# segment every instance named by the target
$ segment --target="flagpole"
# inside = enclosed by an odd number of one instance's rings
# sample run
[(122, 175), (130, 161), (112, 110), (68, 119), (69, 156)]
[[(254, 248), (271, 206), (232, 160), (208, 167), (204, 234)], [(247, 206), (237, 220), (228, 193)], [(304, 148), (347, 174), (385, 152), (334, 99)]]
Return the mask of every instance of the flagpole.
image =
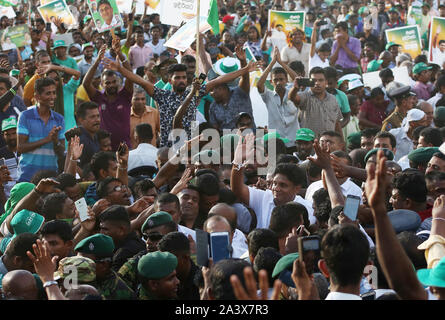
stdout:
[[(200, 34), (199, 28), (200, 22), (200, 0), (197, 0), (197, 4), (196, 27), (196, 62), (195, 77), (198, 78), (199, 76), (199, 62), (200, 46), (200, 38), (199, 40)], [(195, 96), (199, 96), (199, 91), (197, 91)]]

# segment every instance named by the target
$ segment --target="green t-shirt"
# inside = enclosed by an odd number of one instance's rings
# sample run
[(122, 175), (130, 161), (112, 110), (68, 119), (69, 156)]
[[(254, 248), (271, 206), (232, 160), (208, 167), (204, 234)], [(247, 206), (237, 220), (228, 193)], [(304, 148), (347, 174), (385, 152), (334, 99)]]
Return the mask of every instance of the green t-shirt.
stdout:
[(336, 92), (337, 94), (335, 96), (339, 105), (340, 109), (343, 114), (349, 113), (351, 111), (350, 108), (349, 104), (348, 99), (345, 93), (337, 89), (336, 88)]
[(75, 60), (71, 57), (67, 56), (66, 59), (67, 60), (62, 60), (58, 59), (55, 55), (53, 55), (52, 60), (53, 63), (73, 69), (78, 70), (80, 70), (79, 69)]

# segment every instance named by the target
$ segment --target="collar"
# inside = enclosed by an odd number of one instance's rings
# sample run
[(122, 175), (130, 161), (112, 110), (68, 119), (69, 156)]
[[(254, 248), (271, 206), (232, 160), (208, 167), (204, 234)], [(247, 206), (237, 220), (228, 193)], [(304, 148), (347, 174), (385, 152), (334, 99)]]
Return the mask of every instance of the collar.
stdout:
[(327, 296), (325, 300), (362, 300), (362, 298), (361, 297), (357, 295), (339, 292), (330, 292)]
[(151, 107), (147, 106), (146, 106), (143, 114), (142, 115), (142, 116), (137, 115), (134, 111), (133, 106), (131, 108), (130, 116), (141, 117), (147, 113), (150, 113), (154, 111), (155, 110), (151, 110)]
[[(35, 118), (40, 119), (41, 119), (41, 118), (38, 112), (38, 108), (40, 108), (36, 105), (38, 104), (34, 105), (34, 114)], [(51, 108), (50, 110), (50, 115), (49, 119), (55, 120), (53, 119), (55, 119), (54, 112)]]

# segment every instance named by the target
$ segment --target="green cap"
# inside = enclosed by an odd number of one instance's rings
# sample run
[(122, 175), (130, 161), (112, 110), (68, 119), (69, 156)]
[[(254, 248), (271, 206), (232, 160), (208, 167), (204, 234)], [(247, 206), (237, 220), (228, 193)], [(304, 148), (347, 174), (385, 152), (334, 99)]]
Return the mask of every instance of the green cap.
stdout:
[(111, 237), (103, 234), (96, 234), (86, 238), (79, 242), (74, 249), (75, 251), (87, 254), (93, 254), (100, 259), (101, 258), (107, 258), (113, 256), (113, 252), (115, 248), (113, 240)]
[(15, 236), (24, 233), (31, 233), (35, 234), (39, 231), (45, 220), (43, 216), (29, 210), (23, 209), (14, 216), (11, 221), (10, 224)]
[(14, 117), (10, 117), (5, 119), (2, 121), (2, 130), (3, 132), (10, 129), (17, 128), (17, 119)]
[(157, 251), (155, 252), (151, 252), (141, 257), (138, 263), (137, 269), (140, 275), (148, 279), (160, 279), (165, 277), (172, 273), (176, 269), (178, 262), (176, 256), (169, 252), (163, 252)]
[(141, 228), (141, 232), (143, 233), (145, 229), (150, 228), (150, 229), (156, 227), (166, 224), (172, 221), (173, 221), (172, 216), (168, 213), (164, 211), (159, 211), (149, 216), (144, 223)]
[(263, 136), (263, 140), (266, 141), (267, 141), (272, 138), (279, 139), (281, 139), (284, 143), (288, 143), (289, 141), (289, 139), (285, 138), (281, 138), (280, 134), (276, 132), (270, 132), (272, 133), (267, 133), (267, 134)]
[(360, 147), (361, 141), (361, 132), (359, 131), (357, 132), (351, 133), (347, 138), (347, 145), (349, 146), (351, 145)]
[(67, 46), (64, 40), (56, 40), (54, 43), (53, 50), (60, 47), (67, 47)]
[(299, 254), (297, 253), (292, 253), (287, 255), (286, 255), (279, 259), (275, 266), (272, 275), (273, 279), (274, 278), (279, 275), (282, 271), (287, 270), (292, 270), (294, 261), (299, 258)]
[(366, 155), (364, 159), (365, 163), (367, 162), (370, 157), (378, 152), (379, 150), (383, 150), (384, 151), (384, 155), (388, 160), (392, 160), (394, 159), (394, 155), (392, 151), (388, 149), (384, 148), (377, 148), (369, 151)]
[(237, 146), (239, 141), (239, 136), (236, 134), (225, 134), (227, 135), (223, 135), (220, 139), (221, 148), (225, 149), (226, 148), (231, 148), (231, 146)]
[(417, 271), (417, 276), (420, 282), (425, 286), (431, 286), (444, 288), (445, 286), (445, 257), (443, 257), (434, 268), (430, 269), (421, 269)]
[(389, 13), (394, 12), (398, 13), (399, 14), (400, 14), (398, 10), (394, 7), (391, 7), (388, 11)]
[(385, 50), (388, 50), (390, 47), (395, 46), (402, 46), (394, 42), (391, 41), (387, 43), (385, 47)]
[(73, 269), (77, 269), (77, 281), (80, 283), (89, 283), (95, 281), (96, 277), (96, 266), (95, 262), (91, 259), (86, 257), (78, 256), (74, 256), (70, 257), (66, 257), (59, 261), (59, 265), (58, 270), (54, 272), (54, 280), (64, 279), (69, 276), (73, 274)]
[(438, 108), (437, 106), (434, 112), (434, 119), (442, 121), (445, 121), (445, 107), (443, 106), (439, 106)]
[(431, 159), (435, 153), (439, 152), (439, 148), (437, 147), (421, 147), (414, 150), (409, 153), (408, 158), (411, 161), (422, 164), (423, 163), (428, 163)]
[(429, 66), (423, 62), (420, 62), (415, 65), (412, 70), (413, 74), (418, 74), (422, 72), (423, 71), (428, 70), (433, 68), (430, 66)]
[(194, 155), (192, 159), (193, 163), (200, 161), (201, 157), (206, 157), (210, 158), (217, 157), (218, 159), (220, 158), (220, 154), (215, 150), (204, 150)]
[(92, 42), (89, 42), (82, 45), (82, 51), (83, 51), (88, 47), (94, 47)]
[(367, 72), (373, 72), (378, 70), (383, 62), (383, 60), (373, 60), (369, 62), (367, 66)]
[(314, 141), (315, 137), (315, 133), (310, 129), (306, 128), (300, 128), (296, 133), (296, 141)]
[(18, 183), (11, 189), (9, 198), (4, 206), (5, 212), (0, 218), (0, 222), (1, 224), (12, 211), (20, 200), (29, 193), (35, 188), (35, 185), (31, 183), (27, 182), (20, 182), (22, 183)]
[(83, 20), (84, 24), (86, 24), (90, 19), (91, 21), (92, 16), (91, 18), (91, 15), (86, 15)]
[(18, 76), (20, 74), (20, 70), (14, 69), (12, 69), (9, 74), (9, 76), (14, 77)]

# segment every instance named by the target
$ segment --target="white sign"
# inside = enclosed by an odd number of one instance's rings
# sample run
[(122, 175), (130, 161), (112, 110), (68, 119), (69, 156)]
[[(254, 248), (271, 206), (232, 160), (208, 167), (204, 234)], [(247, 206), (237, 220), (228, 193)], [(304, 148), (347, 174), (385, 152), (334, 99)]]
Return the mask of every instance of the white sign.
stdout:
[[(180, 26), (183, 21), (186, 22), (190, 21), (192, 19), (196, 18), (197, 4), (197, 0), (166, 0), (161, 2), (160, 19), (163, 24), (176, 26)], [(200, 0), (200, 16), (207, 17), (210, 9), (210, 0)]]
[[(368, 87), (372, 89), (381, 85), (382, 84), (381, 80), (379, 76), (380, 70), (379, 71), (364, 73), (363, 76), (363, 82), (365, 87)], [(410, 79), (407, 67), (406, 66), (404, 67), (398, 67), (391, 69), (393, 71), (394, 77), (394, 81), (399, 82), (405, 85), (410, 85)]]
[(9, 18), (7, 19), (12, 19), (16, 17), (16, 15), (12, 7), (0, 7), (0, 17), (2, 16), (6, 16)]

